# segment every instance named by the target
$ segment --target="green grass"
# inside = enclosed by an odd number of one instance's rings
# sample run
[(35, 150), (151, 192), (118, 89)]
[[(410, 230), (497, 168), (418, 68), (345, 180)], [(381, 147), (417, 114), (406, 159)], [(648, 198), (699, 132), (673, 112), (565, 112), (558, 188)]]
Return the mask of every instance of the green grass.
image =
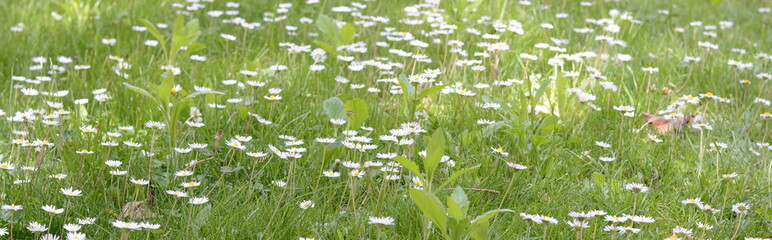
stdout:
[[(516, 213), (501, 213), (490, 220), (489, 239), (665, 239), (677, 225), (693, 230), (692, 237), (678, 234), (683, 239), (772, 238), (772, 148), (768, 147), (772, 134), (771, 107), (755, 99), (770, 99), (770, 15), (767, 1), (594, 1), (590, 7), (575, 1), (534, 1), (530, 6), (507, 0), (485, 0), (475, 9), (460, 5), (462, 1), (444, 1), (435, 9), (423, 6), (418, 17), (405, 12), (415, 1), (362, 1), (361, 16), (384, 16), (390, 21), (363, 27), (365, 19), (331, 9), (338, 6), (355, 6), (349, 1), (323, 1), (314, 5), (296, 0), (286, 13), (276, 13), (280, 4), (272, 1), (243, 1), (238, 8), (227, 8), (226, 1), (202, 2), (205, 7), (178, 17), (176, 4), (192, 5), (184, 1), (150, 0), (124, 1), (65, 0), (59, 1), (6, 1), (0, 4), (2, 34), (0, 38), (0, 114), (0, 163), (15, 166), (0, 173), (1, 205), (23, 205), (22, 211), (0, 210), (0, 227), (12, 232), (14, 239), (34, 239), (48, 233), (62, 236), (63, 226), (91, 216), (97, 220), (79, 230), (91, 239), (116, 239), (128, 236), (111, 224), (116, 220), (157, 223), (161, 229), (130, 231), (131, 239), (443, 239), (439, 226), (428, 221), (411, 198), (414, 174), (407, 169), (388, 174), (380, 167), (365, 168), (363, 178), (349, 177), (351, 170), (336, 160), (365, 164), (366, 160), (388, 164), (393, 161), (376, 157), (377, 153), (395, 153), (417, 163), (424, 173), (432, 165), (417, 153), (426, 149), (431, 135), (441, 129), (446, 139), (443, 152), (456, 164), (440, 164), (427, 186), (437, 187), (461, 169), (481, 165), (440, 189), (432, 189), (444, 205), (456, 186), (467, 189), (470, 217), (501, 207)], [(651, 125), (637, 131), (645, 122), (640, 112), (658, 113), (688, 95), (702, 99), (666, 113), (702, 117), (714, 130), (695, 131), (691, 126), (660, 135)], [(615, 216), (632, 215), (652, 217), (653, 223), (626, 222), (616, 225), (638, 228), (641, 232), (620, 234), (602, 230), (612, 224), (599, 215), (588, 221), (589, 227), (580, 231), (571, 230), (568, 213), (601, 210)], [(156, 193), (150, 207), (157, 217), (133, 220), (120, 216), (124, 203), (144, 200), (152, 189)], [(290, 53), (283, 43), (307, 45), (309, 50), (327, 48), (323, 71), (310, 71), (314, 60), (310, 52)], [(425, 132), (398, 138), (415, 141), (404, 145), (381, 139), (407, 123), (417, 123)], [(268, 145), (286, 151), (289, 147), (281, 135), (302, 139), (303, 157), (282, 159)], [(361, 151), (344, 146), (345, 130), (355, 130), (377, 148)], [(131, 30), (145, 21), (169, 25), (158, 32), (165, 44), (149, 48), (144, 41), (157, 39), (152, 33)], [(382, 73), (373, 63), (356, 72), (337, 56), (393, 65)], [(408, 33), (428, 46), (421, 47), (387, 38), (385, 29)], [(522, 22), (523, 34), (495, 31), (492, 21)], [(191, 197), (207, 196), (209, 201), (199, 206), (165, 193), (169, 190), (183, 190)], [(598, 57), (582, 57), (582, 61), (565, 60), (562, 66), (551, 65), (550, 57), (594, 52)], [(442, 72), (430, 83), (409, 83), (409, 78), (432, 68)], [(556, 217), (558, 224), (538, 224), (520, 217), (519, 212)], [(557, 46), (550, 38), (569, 40), (563, 53), (535, 47), (539, 42)], [(609, 32), (585, 19), (607, 19), (619, 26), (619, 32)], [(369, 216), (393, 216), (396, 225), (382, 226), (368, 224)], [(474, 55), (487, 52), (480, 43), (506, 43), (508, 50), (487, 53), (488, 57)], [(680, 201), (696, 198), (720, 211), (713, 214)], [(200, 110), (203, 127), (188, 127), (191, 106)], [(251, 30), (222, 20), (238, 17), (261, 25)], [(243, 150), (225, 144), (236, 136), (252, 136)], [(439, 29), (438, 18), (458, 28), (448, 34), (426, 35)], [(338, 46), (360, 42), (367, 52), (332, 51)], [(389, 52), (390, 48), (427, 56), (429, 63)], [(456, 64), (464, 59), (481, 60), (482, 71)], [(209, 145), (183, 154), (173, 150), (195, 142)], [(468, 57), (453, 52), (447, 42), (461, 41)], [(636, 194), (623, 186), (640, 182), (650, 190)], [(581, 103), (571, 87), (594, 96), (595, 100)], [(49, 230), (37, 233), (26, 230), (32, 221), (48, 226)], [(203, 161), (191, 168), (192, 176), (174, 177), (192, 161)], [(595, 40), (598, 35), (624, 41), (626, 47)], [(119, 57), (132, 67), (121, 70), (122, 77), (113, 70), (120, 63), (109, 56)], [(417, 96), (421, 91), (445, 84), (445, 92)], [(627, 117), (613, 106), (632, 105), (634, 117)], [(211, 10), (238, 10), (237, 15), (208, 16)], [(40, 208), (47, 204), (66, 210), (53, 216)], [(60, 188), (82, 189), (82, 196), (65, 196)], [(739, 202), (751, 206), (745, 215), (731, 210)], [(498, 41), (467, 32), (471, 27), (483, 34), (499, 34)], [(753, 64), (745, 70), (726, 63), (731, 60)], [(149, 120), (166, 124), (163, 130), (144, 126)], [(95, 99), (97, 89), (104, 89), (109, 98), (102, 101)], [(521, 80), (511, 86), (495, 86), (494, 81)], [(16, 81), (11, 78), (33, 79), (47, 75), (51, 81)], [(151, 180), (151, 185), (134, 185), (129, 178)], [(199, 45), (206, 47), (195, 52), (171, 50), (186, 45), (191, 51)], [(209, 87), (212, 91), (194, 95), (194, 86)], [(325, 170), (339, 171), (340, 178), (323, 177)], [(552, 114), (530, 112), (536, 106), (545, 106)], [(180, 69), (179, 76), (161, 68), (166, 64)], [(684, 63), (685, 56), (701, 57), (700, 63)], [(106, 167), (105, 160), (122, 161), (121, 167)], [(601, 81), (613, 82), (617, 91), (602, 88)], [(301, 210), (301, 201), (312, 200), (315, 207)], [(53, 146), (34, 146), (33, 140), (48, 140)], [(348, 120), (343, 126), (330, 123), (331, 117)], [(594, 78), (588, 67), (596, 68), (605, 79)], [(731, 100), (726, 103), (703, 95), (708, 93)], [(617, 61), (616, 54), (629, 54), (631, 61)], [(112, 176), (108, 170), (128, 170), (126, 175)], [(719, 45), (718, 50), (707, 50), (700, 42)], [(41, 92), (69, 91), (59, 98)], [(84, 125), (97, 127), (97, 133), (82, 132)], [(201, 182), (198, 187), (182, 188), (180, 183)], [(524, 165), (528, 169), (509, 168), (507, 161)], [(339, 30), (332, 20), (353, 24)], [(71, 57), (73, 63), (59, 63), (57, 56)], [(698, 229), (697, 221), (714, 226), (709, 230)], [(336, 143), (318, 143), (317, 138), (334, 138)], [(265, 157), (250, 157), (246, 152), (265, 152)], [(24, 89), (38, 89), (39, 95), (26, 95)], [(405, 24), (402, 19), (424, 21), (417, 25)], [(732, 27), (720, 28), (720, 21), (732, 21)], [(538, 60), (523, 59), (522, 53), (538, 56)], [(190, 59), (190, 55), (206, 56), (203, 62)], [(8, 31), (23, 22), (23, 32)], [(116, 38), (115, 45), (102, 44), (102, 40)], [(276, 64), (286, 66), (288, 70), (270, 70)], [(45, 64), (33, 63), (34, 57), (44, 57)], [(68, 175), (61, 180), (48, 176), (60, 173)], [(579, 28), (594, 29), (591, 33), (576, 33)], [(303, 17), (315, 20), (310, 25), (299, 21)], [(577, 77), (564, 76), (567, 71), (578, 71)], [(243, 86), (225, 84), (223, 80), (234, 80)], [(124, 141), (140, 143), (141, 147), (129, 147)], [(654, 74), (642, 70), (647, 67), (659, 68)], [(220, 34), (231, 34), (236, 40), (225, 40)], [(273, 123), (263, 124), (251, 112)], [(551, 23), (554, 29), (541, 28), (540, 23)], [(134, 131), (119, 130), (119, 126), (133, 126)], [(278, 16), (286, 16), (286, 20), (266, 22)], [(251, 86), (248, 81), (263, 82), (265, 86)], [(89, 65), (90, 69), (76, 70), (75, 65)], [(241, 70), (255, 71), (256, 76), (244, 75)], [(58, 121), (58, 125), (45, 125), (44, 120)], [(621, 18), (628, 13), (638, 23)], [(725, 143), (727, 147), (711, 147), (712, 143)], [(389, 47), (377, 47), (376, 42), (387, 42)], [(480, 119), (491, 120), (491, 124), (477, 124)], [(337, 77), (348, 79), (348, 83), (335, 82)], [(508, 156), (493, 152), (500, 147)], [(112, 140), (119, 146), (101, 145)], [(280, 94), (281, 100), (265, 99)], [(171, 93), (176, 84), (183, 90)], [(611, 144), (607, 149), (595, 141)], [(286, 181), (282, 188), (273, 181)], [(397, 180), (384, 179), (392, 173)]]

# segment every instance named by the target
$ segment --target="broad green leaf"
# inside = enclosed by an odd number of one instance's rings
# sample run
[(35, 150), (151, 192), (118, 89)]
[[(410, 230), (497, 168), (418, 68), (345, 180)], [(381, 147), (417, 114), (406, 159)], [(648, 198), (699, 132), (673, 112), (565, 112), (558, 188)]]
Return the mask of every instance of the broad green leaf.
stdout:
[(168, 76), (164, 78), (161, 83), (157, 89), (157, 94), (158, 98), (161, 103), (163, 108), (167, 108), (170, 100), (171, 94), (171, 90), (174, 86), (174, 82), (173, 77), (169, 76)]
[(329, 118), (334, 119), (346, 119), (345, 111), (346, 109), (344, 103), (339, 98), (335, 97), (330, 97), (332, 98), (329, 98), (323, 102), (323, 110), (324, 112)]
[(516, 212), (510, 209), (494, 209), (496, 210), (491, 210), (480, 215), (473, 220), (473, 226), (477, 223), (482, 221), (486, 221), (493, 217), (497, 214), (500, 213), (509, 212), (513, 213)]
[(183, 36), (189, 43), (193, 43), (197, 41), (201, 33), (200, 29), (199, 20), (197, 19), (192, 19), (186, 23), (184, 28), (183, 31)]
[(185, 52), (186, 55), (189, 55), (193, 53), (201, 50), (206, 49), (206, 45), (199, 43), (192, 43), (187, 46), (187, 50)]
[(315, 22), (317, 27), (322, 33), (323, 36), (329, 41), (336, 41), (340, 38), (340, 33), (338, 28), (333, 19), (321, 13)]
[(474, 228), (469, 228), (470, 237), (475, 240), (485, 240), (489, 239), (489, 223), (486, 219), (485, 221), (481, 221), (477, 222)]
[(506, 212), (510, 212), (514, 213), (515, 211), (508, 209), (495, 209), (497, 210), (492, 210), (484, 213), (475, 218), (472, 222), (472, 225), (470, 226), (470, 230), (472, 230), (476, 228), (481, 226), (481, 224), (486, 223), (489, 219), (493, 218), (496, 214)]
[(398, 78), (400, 86), (404, 93), (402, 94), (406, 94), (410, 99), (414, 95), (415, 91), (413, 86), (409, 81), (407, 77), (403, 74), (400, 74), (399, 78)]
[(534, 102), (537, 103), (538, 103), (541, 97), (542, 96), (543, 96), (546, 91), (551, 84), (552, 79), (551, 78), (547, 78), (542, 84), (538, 90), (534, 97)]
[(139, 87), (134, 86), (126, 82), (124, 82), (123, 85), (127, 87), (133, 91), (137, 92), (145, 96), (157, 101), (157, 99), (150, 93), (146, 90)]
[(470, 224), (471, 220), (467, 219), (457, 219), (452, 217), (448, 219), (448, 227), (449, 235), (450, 239), (464, 239), (462, 236), (467, 235), (466, 230), (467, 228)]
[(467, 6), (464, 10), (465, 13), (467, 13), (475, 9), (480, 6), (480, 4), (484, 1), (482, 0), (475, 0), (471, 5)]
[(366, 102), (360, 99), (354, 99), (346, 102), (345, 107), (345, 113), (349, 118), (349, 125), (353, 129), (359, 128), (369, 117), (369, 108)]
[(240, 118), (247, 118), (249, 116), (248, 114), (250, 110), (246, 107), (245, 106), (241, 106), (238, 111), (237, 117), (238, 116)]
[(173, 40), (175, 37), (179, 37), (183, 34), (184, 24), (184, 16), (181, 14), (177, 14), (173, 30)]
[(446, 181), (446, 182), (441, 185), (437, 188), (435, 189), (438, 190), (443, 189), (443, 187), (450, 183), (457, 178), (469, 172), (476, 170), (480, 168), (481, 164), (479, 164), (474, 166), (458, 171), (454, 172)]
[(417, 105), (413, 98), (414, 98), (415, 94), (415, 89), (404, 74), (399, 74), (398, 81), (400, 85), (402, 92), (402, 98), (403, 104), (405, 104), (407, 108), (405, 108), (405, 113), (409, 119), (413, 119), (415, 115), (415, 111)]
[(183, 40), (181, 37), (184, 26), (184, 18), (182, 14), (178, 14), (175, 21), (174, 28), (172, 33), (169, 54), (167, 61), (171, 64), (173, 63), (177, 53), (180, 49), (180, 47), (188, 45)]
[(349, 44), (354, 41), (353, 40), (355, 35), (356, 28), (355, 30), (354, 24), (348, 23), (341, 28), (340, 29), (340, 33), (342, 41), (342, 44)]
[(526, 131), (524, 129), (520, 128), (511, 128), (503, 131), (505, 132), (516, 135), (521, 137), (525, 135)]
[(455, 203), (460, 207), (462, 215), (462, 216), (463, 217), (458, 219), (462, 219), (466, 218), (467, 211), (470, 203), (466, 195), (461, 187), (456, 187), (450, 197), (453, 201)]
[(327, 52), (331, 54), (334, 54), (336, 51), (336, 49), (328, 43), (317, 40), (314, 41), (314, 42)]
[(540, 125), (542, 126), (546, 126), (555, 125), (559, 124), (560, 119), (557, 117), (553, 115), (548, 115), (543, 118)]
[(534, 146), (538, 146), (543, 145), (549, 142), (550, 139), (548, 137), (542, 136), (541, 136), (534, 135), (530, 136), (532, 142)]
[[(171, 42), (170, 57), (169, 61), (172, 62), (175, 60), (176, 53), (180, 50), (181, 47), (188, 47), (196, 41), (201, 34), (198, 19), (193, 19), (186, 23), (184, 22), (184, 18), (182, 15), (178, 15), (176, 20)], [(196, 46), (197, 49), (193, 50), (200, 50), (200, 47)]]
[(546, 135), (550, 133), (558, 127), (560, 126), (559, 120), (557, 116), (551, 115), (547, 115), (549, 116), (545, 116), (539, 125), (539, 131), (541, 135)]
[(398, 156), (394, 158), (394, 160), (404, 167), (409, 170), (423, 182), (425, 183), (425, 182), (421, 174), (420, 170), (418, 166), (415, 162), (409, 160), (409, 159), (399, 156)]
[(434, 173), (441, 159), (444, 154), (446, 142), (444, 130), (438, 128), (431, 137), (428, 143), (426, 152), (426, 156), (424, 159), (424, 167), (427, 174), (427, 178), (431, 181)]
[(215, 91), (196, 91), (186, 96), (184, 99), (191, 99), (197, 96), (204, 94), (211, 94), (224, 95), (224, 93), (223, 92)]
[(417, 97), (418, 99), (422, 99), (422, 98), (441, 92), (443, 88), (444, 90), (445, 85), (438, 85), (426, 89), (420, 93)]
[(445, 232), (447, 225), (447, 214), (444, 207), (437, 197), (433, 194), (425, 190), (421, 190), (410, 188), (410, 194), (416, 205), (426, 217), (430, 219), (437, 227), (441, 229), (441, 232)]
[(151, 23), (151, 22), (145, 19), (141, 19), (140, 21), (147, 29), (150, 34), (160, 43), (162, 48), (165, 50), (166, 46), (166, 40), (164, 37), (156, 27), (155, 24)]
[(451, 195), (451, 198), (462, 206), (467, 206), (469, 203), (467, 196), (464, 192), (462, 188), (459, 186), (457, 187), (456, 187)]
[(593, 174), (593, 180), (596, 185), (597, 186), (601, 188), (605, 185), (605, 179), (603, 175), (599, 173), (595, 172)]
[(448, 207), (447, 212), (448, 210), (448, 215), (452, 218), (456, 220), (462, 220), (466, 218), (466, 217), (461, 205), (455, 201), (452, 197), (447, 197)]

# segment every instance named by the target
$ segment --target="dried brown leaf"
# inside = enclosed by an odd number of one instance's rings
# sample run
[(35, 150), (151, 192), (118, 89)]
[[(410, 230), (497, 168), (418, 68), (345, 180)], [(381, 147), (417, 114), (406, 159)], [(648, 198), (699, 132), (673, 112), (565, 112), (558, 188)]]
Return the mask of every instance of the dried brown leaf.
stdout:
[(664, 134), (668, 132), (675, 131), (679, 130), (682, 127), (689, 124), (694, 117), (690, 116), (679, 118), (669, 119), (664, 117), (651, 114), (644, 112), (642, 114), (646, 122), (643, 127), (647, 125), (651, 125), (658, 129), (659, 134)]

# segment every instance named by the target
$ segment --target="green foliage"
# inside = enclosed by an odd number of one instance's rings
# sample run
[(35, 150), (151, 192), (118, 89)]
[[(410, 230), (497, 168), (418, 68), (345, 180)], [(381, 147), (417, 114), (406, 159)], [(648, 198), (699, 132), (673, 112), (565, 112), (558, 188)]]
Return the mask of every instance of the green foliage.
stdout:
[(348, 118), (348, 122), (350, 129), (356, 129), (360, 127), (367, 120), (369, 116), (369, 108), (366, 102), (360, 99), (354, 99), (346, 102), (345, 107), (345, 113)]
[(410, 195), (412, 200), (421, 211), (425, 217), (431, 221), (439, 230), (442, 235), (445, 239), (465, 239), (469, 237), (476, 239), (487, 239), (489, 225), (487, 221), (497, 213), (502, 212), (512, 212), (512, 210), (504, 209), (494, 210), (483, 214), (474, 219), (468, 218), (467, 214), (470, 203), (467, 197), (461, 188), (457, 187), (451, 196), (447, 198), (448, 205), (447, 208), (442, 204), (436, 194), (437, 191), (457, 178), (465, 174), (478, 169), (480, 164), (454, 173), (446, 182), (441, 184), (437, 190), (433, 191), (432, 184), (436, 170), (445, 151), (446, 144), (445, 133), (442, 129), (439, 129), (429, 138), (427, 148), (426, 155), (423, 159), (423, 166), (424, 172), (421, 172), (417, 164), (403, 157), (396, 157), (395, 160), (419, 178), (424, 184), (424, 189), (410, 189)]
[(417, 93), (415, 87), (411, 84), (406, 76), (403, 73), (398, 79), (400, 87), (403, 91), (402, 96), (402, 103), (408, 108), (405, 108), (405, 114), (410, 118), (416, 117), (413, 115), (418, 109), (419, 104), (425, 99), (433, 95), (441, 92), (445, 85), (438, 85), (430, 87), (424, 90)]
[(76, 27), (71, 29), (79, 32), (83, 31), (90, 18), (93, 17), (99, 13), (99, 2), (93, 3), (92, 5), (91, 1), (85, 0), (61, 0), (57, 1), (51, 1), (51, 3), (57, 6), (63, 13), (62, 18), (69, 23), (67, 26), (70, 27), (74, 25)]
[(335, 97), (332, 97), (324, 101), (322, 105), (324, 113), (331, 119), (346, 119), (346, 108), (343, 102), (339, 98)]
[(597, 187), (602, 188), (605, 186), (605, 179), (603, 175), (599, 173), (595, 172), (592, 174), (592, 178), (594, 182)]
[(215, 91), (199, 91), (189, 94), (182, 92), (179, 93), (181, 96), (172, 93), (172, 88), (175, 86), (173, 77), (168, 76), (162, 81), (160, 85), (148, 85), (152, 92), (130, 84), (127, 81), (122, 84), (129, 89), (151, 100), (160, 112), (164, 113), (164, 117), (166, 124), (171, 146), (175, 147), (178, 133), (177, 128), (177, 123), (182, 114), (188, 111), (192, 105), (195, 97), (205, 94), (212, 94), (223, 95), (223, 92)]
[[(422, 158), (424, 159), (423, 163), (428, 179), (429, 183), (431, 183), (436, 170), (445, 151), (446, 142), (444, 130), (440, 129), (435, 131), (429, 140), (426, 152), (426, 157)], [(428, 189), (432, 190), (430, 187)]]
[[(159, 230), (131, 231), (128, 239), (493, 239), (666, 239), (676, 225), (695, 230), (691, 239), (738, 239), (768, 236), (772, 209), (769, 203), (769, 152), (770, 123), (761, 116), (772, 110), (759, 99), (769, 99), (770, 81), (760, 74), (770, 73), (769, 14), (758, 10), (769, 5), (760, 0), (738, 1), (594, 1), (591, 7), (572, 1), (534, 1), (528, 6), (512, 0), (447, 0), (414, 8), (416, 1), (370, 1), (358, 3), (328, 1), (310, 5), (298, 0), (284, 14), (276, 1), (241, 1), (238, 9), (217, 0), (194, 12), (195, 3), (182, 1), (19, 0), (2, 2), (0, 49), (0, 118), (0, 162), (16, 165), (0, 171), (1, 203), (23, 205), (20, 211), (0, 210), (1, 227), (13, 232), (13, 239), (41, 239), (26, 228), (34, 221), (47, 226), (52, 234), (62, 235), (62, 225), (93, 216), (97, 221), (80, 229), (91, 239), (118, 239), (122, 231), (109, 224), (116, 220), (162, 224)], [(702, 116), (713, 129), (698, 131), (686, 125), (681, 131), (663, 134), (644, 124), (640, 112), (658, 112), (675, 103), (674, 113)], [(624, 223), (642, 231), (623, 235), (602, 230), (610, 224), (595, 216), (584, 231), (570, 227), (566, 213), (602, 210), (613, 216), (632, 215), (654, 217), (655, 223)], [(149, 190), (156, 190), (152, 209), (159, 217), (134, 220), (120, 216), (124, 203), (144, 200)], [(537, 225), (505, 210), (554, 216), (561, 224)], [(720, 211), (715, 214), (680, 201), (694, 197)], [(302, 157), (285, 159), (269, 150), (268, 144), (283, 152), (302, 151)], [(393, 216), (395, 225), (370, 224), (368, 217)], [(193, 106), (202, 113), (200, 125), (187, 125)], [(318, 47), (328, 52), (325, 61), (317, 61), (308, 53)], [(509, 50), (491, 51), (482, 43), (507, 43)], [(748, 214), (733, 213), (732, 204), (749, 203)], [(62, 195), (61, 187), (82, 190), (80, 198)], [(576, 90), (594, 95), (598, 99), (579, 103)], [(624, 187), (633, 182), (650, 188), (638, 194)], [(64, 214), (50, 214), (39, 207), (48, 205), (67, 210)], [(427, 83), (407, 78), (438, 71)], [(146, 121), (158, 121), (168, 126), (162, 130), (145, 127)], [(700, 103), (675, 104), (687, 96), (700, 97)], [(726, 64), (729, 59), (752, 64), (748, 69)], [(187, 192), (188, 199), (166, 194), (167, 189)], [(208, 196), (207, 204), (191, 205), (189, 199)], [(340, 47), (362, 42), (365, 52)], [(242, 140), (243, 150), (225, 143), (238, 138)], [(300, 209), (298, 203), (312, 200), (316, 207)], [(150, 180), (149, 186), (131, 183), (131, 178)], [(361, 177), (352, 176), (354, 162), (360, 164)], [(698, 63), (685, 63), (684, 56), (702, 57)], [(718, 51), (701, 47), (699, 42), (719, 45)], [(660, 71), (649, 75), (640, 69), (657, 66)], [(715, 227), (707, 231), (696, 227), (698, 221)], [(354, 63), (367, 65), (360, 72), (348, 68)], [(330, 119), (346, 119), (347, 125), (330, 124)], [(508, 29), (522, 22), (523, 34)], [(564, 60), (564, 66), (549, 64), (551, 58)], [(108, 160), (121, 161), (120, 168), (104, 164)], [(620, 27), (619, 32), (606, 31), (612, 22)], [(197, 187), (181, 187), (182, 182), (199, 182)], [(618, 42), (595, 40), (601, 35), (613, 38)], [(618, 90), (607, 89), (601, 82), (612, 82)], [(176, 176), (182, 169), (193, 172), (192, 176)], [(635, 111), (618, 111), (618, 106), (632, 106)], [(322, 71), (310, 71), (313, 64), (326, 67)], [(352, 12), (330, 11), (344, 5)], [(613, 147), (599, 147), (594, 141), (604, 141)], [(232, 11), (216, 18), (214, 10)], [(552, 30), (539, 26), (542, 22), (555, 25)], [(522, 58), (521, 53), (537, 56), (537, 60)], [(222, 39), (221, 34), (237, 36), (236, 40)], [(193, 86), (209, 88), (213, 91), (194, 91)], [(573, 31), (582, 28), (593, 29), (589, 34)], [(78, 128), (89, 126), (98, 132), (86, 132)], [(206, 57), (205, 61), (190, 58), (191, 54)], [(585, 22), (589, 18), (601, 21), (602, 25)], [(465, 60), (482, 60), (467, 67)], [(592, 53), (578, 61), (569, 58)], [(551, 48), (533, 47), (546, 42)], [(723, 142), (728, 148), (710, 147)], [(280, 94), (281, 100), (265, 99)], [(133, 148), (123, 142), (142, 144)], [(494, 33), (498, 39), (482, 38)]]
[(174, 25), (174, 28), (170, 38), (167, 44), (167, 39), (151, 21), (144, 19), (139, 20), (147, 29), (147, 30), (159, 43), (166, 56), (166, 60), (167, 64), (172, 65), (176, 62), (179, 53), (183, 52), (181, 57), (185, 57), (197, 51), (203, 50), (207, 47), (197, 41), (201, 34), (201, 32), (198, 19), (192, 19), (186, 23), (183, 15), (177, 15)]
[(472, 11), (477, 9), (485, 0), (476, 0), (472, 1), (464, 0), (457, 0), (453, 1), (444, 1), (443, 3), (447, 4), (445, 9), (448, 9), (449, 15), (453, 21), (457, 24), (463, 24), (462, 18), (469, 16)]
[[(414, 174), (420, 178), (425, 185), (427, 189), (432, 190), (432, 181), (434, 178), (435, 172), (440, 163), (441, 158), (444, 154), (446, 143), (444, 130), (439, 129), (429, 138), (427, 148), (426, 155), (423, 159), (423, 172), (421, 172), (417, 164), (403, 157), (396, 157), (395, 160)], [(452, 177), (448, 182), (453, 179)]]
[(354, 25), (350, 23), (348, 23), (339, 28), (333, 19), (322, 13), (315, 21), (317, 29), (320, 31), (324, 40), (315, 40), (316, 44), (330, 54), (335, 55), (338, 46), (345, 45), (352, 43), (356, 34), (356, 29)]
[(470, 206), (470, 202), (462, 189), (458, 186), (451, 195), (446, 199), (448, 204), (447, 209), (431, 191), (426, 190), (410, 189), (410, 194), (418, 209), (437, 227), (444, 238), (449, 240), (466, 239), (471, 238), (477, 240), (488, 239), (489, 235), (489, 220), (499, 213), (510, 212), (515, 212), (509, 209), (497, 209), (486, 212), (472, 219), (468, 215), (468, 211)]

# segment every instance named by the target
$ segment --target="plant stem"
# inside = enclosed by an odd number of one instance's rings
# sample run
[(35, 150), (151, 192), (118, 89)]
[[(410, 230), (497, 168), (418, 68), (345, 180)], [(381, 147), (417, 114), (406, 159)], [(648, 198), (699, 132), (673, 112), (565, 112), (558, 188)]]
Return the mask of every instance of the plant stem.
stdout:
[(740, 226), (741, 226), (744, 215), (740, 215), (739, 219), (738, 217), (738, 222), (735, 230), (731, 238), (729, 239), (735, 239), (737, 235), (739, 232)]
[(121, 235), (120, 240), (128, 240), (129, 238), (129, 234), (130, 230), (126, 229), (124, 231), (123, 229)]

